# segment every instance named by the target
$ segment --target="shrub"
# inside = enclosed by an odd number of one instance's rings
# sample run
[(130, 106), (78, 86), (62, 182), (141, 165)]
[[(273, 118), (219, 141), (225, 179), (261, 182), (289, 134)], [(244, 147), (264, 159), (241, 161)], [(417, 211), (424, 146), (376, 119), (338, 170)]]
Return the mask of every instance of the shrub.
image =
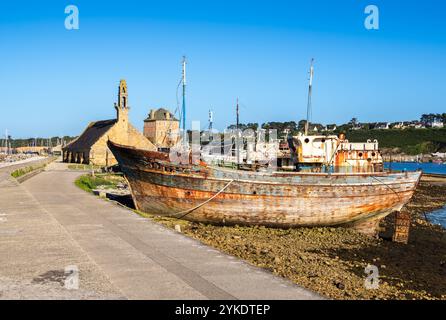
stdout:
[(76, 186), (77, 186), (83, 190), (89, 192), (91, 192), (99, 186), (108, 186), (112, 187), (115, 186), (115, 183), (102, 177), (96, 176), (86, 175), (84, 175), (80, 177), (75, 181)]

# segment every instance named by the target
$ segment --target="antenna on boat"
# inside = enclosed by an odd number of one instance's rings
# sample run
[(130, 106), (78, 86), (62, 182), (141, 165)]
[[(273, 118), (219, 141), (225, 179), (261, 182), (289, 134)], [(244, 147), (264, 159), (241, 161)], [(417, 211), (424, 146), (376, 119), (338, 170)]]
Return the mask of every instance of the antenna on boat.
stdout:
[(208, 128), (209, 132), (211, 132), (213, 128), (213, 113), (212, 109), (209, 109), (208, 120), (209, 123)]
[(314, 60), (314, 58), (311, 59), (310, 69), (309, 88), (308, 92), (307, 111), (307, 117), (305, 125), (305, 135), (308, 135), (310, 118), (311, 116), (311, 102), (312, 88), (312, 84), (314, 72), (313, 64)]
[(236, 127), (238, 130), (239, 126), (239, 99), (237, 96), (236, 109)]
[(186, 98), (185, 100), (186, 94), (186, 56), (183, 56), (182, 67), (182, 89), (183, 87), (182, 96), (183, 100), (182, 101), (182, 119), (183, 139), (183, 144), (185, 145), (189, 144), (187, 142), (186, 121)]

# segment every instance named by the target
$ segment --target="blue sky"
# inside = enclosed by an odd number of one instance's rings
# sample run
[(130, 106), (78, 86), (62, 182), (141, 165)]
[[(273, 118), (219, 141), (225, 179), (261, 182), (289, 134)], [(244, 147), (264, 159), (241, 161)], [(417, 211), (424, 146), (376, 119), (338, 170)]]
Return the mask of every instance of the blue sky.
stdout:
[[(90, 121), (113, 118), (119, 79), (125, 78), (128, 84), (132, 123), (141, 129), (149, 109), (156, 107), (176, 108), (176, 89), (181, 73), (181, 56), (188, 55), (188, 120), (201, 120), (205, 126), (209, 107), (214, 110), (215, 128), (223, 129), (235, 120), (234, 104), (238, 96), (241, 103), (241, 122), (254, 122), (299, 120), (305, 117), (309, 61), (315, 57), (315, 74), (313, 92), (313, 121), (323, 123), (343, 123), (356, 116), (360, 121), (391, 121), (417, 119), (424, 112), (446, 112), (445, 94), (446, 80), (446, 3), (434, 0), (414, 1), (329, 0), (299, 1), (208, 1), (94, 1), (90, 0), (26, 1), (19, 0), (0, 3), (0, 83), (2, 87), (0, 103), (0, 132), (8, 129), (14, 137), (78, 135)], [(380, 30), (367, 30), (364, 26), (364, 8), (371, 3), (377, 5), (380, 11)], [(64, 28), (65, 8), (69, 3), (79, 7), (80, 29), (68, 31)]]

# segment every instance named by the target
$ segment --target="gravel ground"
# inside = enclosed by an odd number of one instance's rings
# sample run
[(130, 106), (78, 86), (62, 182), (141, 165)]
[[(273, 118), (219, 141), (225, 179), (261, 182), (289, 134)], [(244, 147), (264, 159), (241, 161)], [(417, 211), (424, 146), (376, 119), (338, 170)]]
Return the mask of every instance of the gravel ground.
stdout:
[[(388, 240), (370, 238), (352, 230), (340, 228), (313, 228), (279, 229), (260, 227), (225, 227), (199, 224), (167, 218), (148, 216), (153, 219), (172, 228), (180, 224), (182, 232), (222, 251), (244, 259), (254, 265), (268, 269), (278, 275), (289, 279), (302, 286), (334, 299), (446, 299), (446, 231), (425, 221), (425, 214), (444, 205), (446, 201), (446, 185), (440, 185), (422, 181), (412, 201), (403, 209), (410, 211), (412, 218), (410, 239), (407, 245), (392, 242)], [(379, 275), (379, 287), (375, 289), (367, 289), (365, 283), (367, 276), (364, 269), (369, 265), (377, 266)], [(383, 235), (388, 234), (393, 226), (394, 216), (389, 216), (382, 224)]]

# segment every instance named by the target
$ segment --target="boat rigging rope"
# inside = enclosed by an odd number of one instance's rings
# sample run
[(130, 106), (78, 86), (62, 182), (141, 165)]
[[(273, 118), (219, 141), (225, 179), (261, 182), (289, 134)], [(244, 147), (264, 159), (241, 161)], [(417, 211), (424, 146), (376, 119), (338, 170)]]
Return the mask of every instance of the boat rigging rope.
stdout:
[(180, 219), (184, 218), (187, 215), (206, 204), (215, 198), (225, 190), (231, 184), (235, 181), (233, 178), (232, 180), (228, 182), (225, 186), (214, 195), (210, 198), (196, 206), (190, 209), (189, 209), (172, 214), (168, 215), (169, 216), (181, 215), (180, 217), (176, 217), (174, 218)]
[(387, 184), (383, 182), (374, 176), (372, 174), (371, 177), (375, 179), (379, 182), (386, 186), (388, 188), (393, 192), (395, 193), (399, 200), (401, 200), (401, 199), (398, 193), (392, 188)]
[[(179, 106), (179, 100), (178, 93), (180, 86), (182, 83), (182, 79), (180, 79), (176, 89), (176, 102), (177, 106), (173, 114), (174, 117), (178, 112), (178, 115), (179, 119), (182, 119), (182, 112)], [(162, 143), (166, 142), (166, 139), (169, 135), (169, 138), (172, 138), (173, 135), (172, 130), (172, 125), (173, 121), (169, 121), (169, 124), (166, 132), (168, 133), (163, 137)], [(177, 134), (179, 133), (174, 133)], [(179, 137), (174, 137), (177, 138)]]

